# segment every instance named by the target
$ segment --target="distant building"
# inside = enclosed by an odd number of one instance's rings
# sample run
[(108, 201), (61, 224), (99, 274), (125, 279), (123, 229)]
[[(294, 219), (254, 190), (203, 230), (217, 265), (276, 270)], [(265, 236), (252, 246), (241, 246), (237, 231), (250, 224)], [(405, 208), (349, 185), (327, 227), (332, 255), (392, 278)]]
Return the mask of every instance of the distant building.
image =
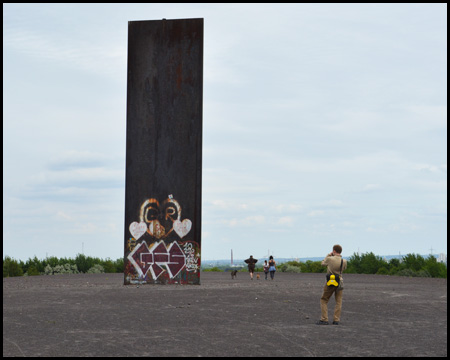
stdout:
[(447, 255), (443, 253), (440, 253), (437, 259), (437, 262), (443, 263), (447, 264)]

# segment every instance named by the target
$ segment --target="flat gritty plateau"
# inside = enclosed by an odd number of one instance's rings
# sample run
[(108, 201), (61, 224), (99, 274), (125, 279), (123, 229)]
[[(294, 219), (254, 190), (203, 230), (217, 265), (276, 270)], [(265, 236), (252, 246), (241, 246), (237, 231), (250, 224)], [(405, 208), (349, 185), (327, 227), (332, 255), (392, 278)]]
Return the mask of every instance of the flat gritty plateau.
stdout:
[[(411, 278), (387, 276), (346, 274), (341, 325), (315, 326), (320, 316), (320, 301), (325, 274), (295, 274), (277, 272), (274, 280), (250, 280), (248, 273), (238, 273), (237, 278), (232, 281), (230, 273), (201, 273), (201, 285), (123, 285), (123, 274), (92, 274), (3, 278), (3, 356), (190, 356), (447, 356), (447, 279)], [(333, 320), (334, 296), (329, 303), (329, 319)]]

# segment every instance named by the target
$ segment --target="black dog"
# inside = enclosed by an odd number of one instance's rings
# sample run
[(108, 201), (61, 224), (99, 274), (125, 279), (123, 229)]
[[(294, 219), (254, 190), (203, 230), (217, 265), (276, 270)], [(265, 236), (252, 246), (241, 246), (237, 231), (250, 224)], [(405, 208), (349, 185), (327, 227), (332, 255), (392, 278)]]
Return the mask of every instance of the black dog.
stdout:
[(237, 270), (233, 270), (231, 273), (231, 276), (233, 280), (237, 275)]

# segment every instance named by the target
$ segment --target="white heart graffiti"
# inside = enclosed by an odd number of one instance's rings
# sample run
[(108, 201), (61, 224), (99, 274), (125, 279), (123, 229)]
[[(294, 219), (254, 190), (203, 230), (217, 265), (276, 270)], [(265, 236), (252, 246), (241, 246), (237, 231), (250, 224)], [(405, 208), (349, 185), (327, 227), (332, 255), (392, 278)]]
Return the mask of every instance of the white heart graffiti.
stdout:
[(135, 239), (138, 240), (147, 230), (147, 224), (144, 222), (139, 222), (141, 223), (135, 222), (134, 222), (130, 224), (129, 228), (130, 232)]
[(177, 220), (176, 219), (173, 223), (173, 228), (180, 238), (182, 238), (186, 235), (188, 234), (191, 229), (192, 225), (192, 222), (188, 219), (184, 219), (183, 221)]

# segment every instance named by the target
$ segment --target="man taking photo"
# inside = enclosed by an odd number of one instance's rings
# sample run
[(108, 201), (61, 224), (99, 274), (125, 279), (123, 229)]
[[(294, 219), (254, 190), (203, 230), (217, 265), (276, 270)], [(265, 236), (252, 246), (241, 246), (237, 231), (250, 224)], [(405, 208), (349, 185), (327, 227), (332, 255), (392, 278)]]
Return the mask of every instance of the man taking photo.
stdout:
[[(331, 278), (324, 287), (322, 296), (320, 300), (321, 308), (321, 319), (315, 323), (318, 325), (328, 325), (328, 309), (327, 305), (330, 298), (334, 292), (336, 304), (334, 310), (333, 325), (338, 325), (340, 320), (342, 303), (343, 290), (338, 288), (340, 275), (347, 267), (347, 260), (341, 258), (342, 248), (340, 245), (333, 245), (333, 251), (327, 255), (320, 265), (327, 266), (327, 279), (331, 277)], [(334, 274), (334, 278), (330, 276)]]

